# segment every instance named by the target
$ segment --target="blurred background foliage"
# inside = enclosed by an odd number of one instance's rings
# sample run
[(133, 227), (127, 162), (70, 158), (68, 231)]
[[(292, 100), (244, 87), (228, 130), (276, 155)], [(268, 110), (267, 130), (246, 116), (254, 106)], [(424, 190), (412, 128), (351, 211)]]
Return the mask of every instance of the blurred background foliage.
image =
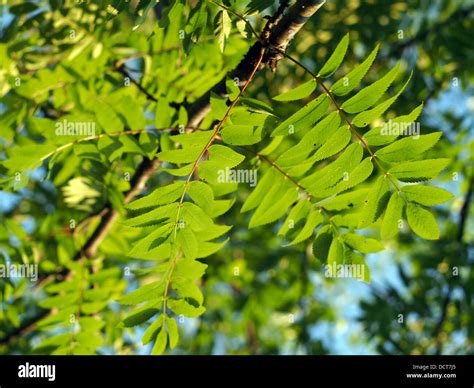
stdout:
[[(378, 42), (381, 51), (366, 79), (366, 84), (377, 79), (383, 69), (401, 59), (406, 74), (413, 70), (412, 82), (390, 110), (404, 115), (424, 101), (426, 105), (420, 119), (422, 132), (443, 131), (444, 137), (436, 148), (437, 156), (452, 158), (452, 162), (436, 183), (456, 194), (454, 200), (435, 208), (443, 235), (439, 241), (422, 241), (404, 229), (396, 241), (388, 241), (386, 251), (368, 256), (372, 281), (370, 285), (351, 279), (326, 279), (309, 246), (283, 247), (275, 228), (247, 229), (248, 216), (238, 212), (250, 189), (242, 184), (233, 209), (222, 218), (226, 224), (231, 224), (230, 241), (222, 251), (206, 259), (208, 269), (202, 284), (208, 310), (201, 318), (179, 321), (182, 340), (174, 354), (474, 354), (474, 285), (473, 216), (468, 204), (472, 198), (474, 107), (474, 2), (467, 0), (399, 1), (377, 0), (329, 0), (296, 37), (288, 52), (313, 70), (326, 60), (344, 34), (349, 33), (351, 45), (340, 73), (344, 73), (362, 61)], [(28, 145), (40, 140), (40, 118), (74, 118), (95, 114), (100, 125), (110, 123), (93, 105), (103, 101), (116, 106), (130, 129), (173, 126), (180, 122), (178, 104), (195, 100), (237, 65), (255, 39), (236, 29), (237, 17), (230, 15), (234, 26), (222, 54), (211, 27), (218, 7), (208, 17), (209, 26), (183, 42), (178, 39), (179, 28), (187, 29), (201, 2), (189, 1), (173, 16), (174, 1), (164, 1), (144, 11), (137, 2), (50, 0), (28, 1), (3, 0), (0, 13), (0, 151), (3, 160), (12, 144)], [(0, 279), (0, 354), (29, 353), (44, 335), (40, 327), (22, 328), (42, 310), (38, 304), (48, 287), (40, 279), (66, 265), (98, 220), (82, 226), (83, 233), (71, 233), (70, 220), (81, 221), (107, 203), (122, 210), (123, 194), (129, 184), (124, 175), (133, 173), (141, 154), (129, 143), (108, 160), (93, 152), (85, 158), (81, 150), (69, 149), (55, 156), (49, 174), (45, 165), (35, 164), (38, 154), (22, 155), (34, 167), (31, 176), (12, 187), (4, 169), (0, 197), (0, 261), (4, 263), (39, 263), (40, 281)], [(107, 283), (111, 291), (101, 312), (104, 336), (98, 354), (146, 354), (150, 350), (139, 343), (141, 328), (134, 330), (117, 326), (125, 314), (113, 300), (146, 276), (142, 262), (132, 262), (124, 255), (135, 237), (118, 223), (113, 227), (91, 266), (110, 271)], [(282, 60), (275, 72), (262, 71), (252, 83), (247, 96), (270, 103), (273, 96), (307, 81), (308, 76), (288, 61)], [(246, 17), (261, 32), (267, 15), (273, 14), (278, 4), (271, 1), (228, 1), (223, 3)], [(158, 101), (150, 102), (138, 88), (122, 88), (124, 68)], [(85, 188), (86, 208), (76, 205), (82, 199), (68, 197), (65, 193), (72, 186)], [(275, 104), (275, 110), (283, 117), (298, 109), (300, 102)], [(166, 183), (166, 177), (156, 173), (147, 186), (152, 188)], [(143, 111), (143, 117), (129, 117), (129, 111)], [(155, 139), (139, 139), (140, 146)], [(12, 88), (18, 76), (22, 86)]]

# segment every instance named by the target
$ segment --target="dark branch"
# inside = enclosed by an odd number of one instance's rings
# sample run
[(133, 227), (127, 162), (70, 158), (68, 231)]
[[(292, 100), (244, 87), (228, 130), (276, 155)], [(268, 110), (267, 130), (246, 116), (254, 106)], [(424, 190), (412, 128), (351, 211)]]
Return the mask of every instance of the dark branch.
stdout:
[(130, 80), (148, 99), (155, 102), (159, 101), (150, 93), (137, 81), (132, 77), (124, 67), (123, 65), (119, 66), (116, 70)]
[(286, 52), (288, 46), (295, 36), (301, 29), (313, 14), (319, 10), (325, 2), (325, 0), (315, 0), (297, 1), (289, 10), (278, 23), (271, 33), (268, 41), (270, 45), (276, 48), (277, 50), (270, 49), (266, 60), (273, 72), (277, 65), (277, 63), (284, 57), (278, 50)]
[(18, 327), (4, 337), (0, 339), (0, 345), (4, 345), (9, 344), (19, 338), (28, 333), (36, 328), (38, 321), (45, 317), (49, 314), (49, 310), (42, 310), (41, 312), (25, 321)]
[(298, 0), (287, 12), (276, 25), (269, 35), (267, 40), (264, 36), (262, 41), (258, 41), (254, 43), (235, 70), (231, 72), (210, 90), (189, 107), (188, 111), (191, 118), (189, 126), (197, 126), (205, 115), (209, 112), (209, 104), (211, 92), (215, 93), (221, 96), (226, 96), (226, 87), (225, 82), (227, 78), (237, 80), (240, 86), (244, 85), (247, 81), (259, 58), (263, 46), (269, 46), (261, 66), (269, 65), (272, 70), (276, 68), (278, 61), (282, 59), (283, 55), (277, 51), (271, 49), (272, 44), (280, 50), (285, 51), (288, 46), (295, 35), (309, 19), (324, 3), (324, 1), (318, 0)]

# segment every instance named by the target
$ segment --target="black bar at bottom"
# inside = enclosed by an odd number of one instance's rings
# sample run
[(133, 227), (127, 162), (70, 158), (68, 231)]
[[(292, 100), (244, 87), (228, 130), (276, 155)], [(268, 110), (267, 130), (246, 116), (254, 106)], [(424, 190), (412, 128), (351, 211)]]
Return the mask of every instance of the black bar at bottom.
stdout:
[(158, 357), (146, 356), (0, 356), (0, 388), (31, 386), (44, 386), (67, 387), (79, 385), (94, 386), (98, 383), (106, 383), (106, 388), (111, 385), (141, 387), (167, 382), (180, 384), (191, 383), (202, 385), (213, 384), (223, 386), (240, 383), (248, 385), (260, 379), (267, 386), (271, 383), (287, 384), (293, 381), (295, 386), (311, 384), (313, 386), (341, 386), (345, 384), (367, 387), (415, 387), (419, 386), (428, 387), (474, 387), (474, 356), (265, 356), (162, 356)]

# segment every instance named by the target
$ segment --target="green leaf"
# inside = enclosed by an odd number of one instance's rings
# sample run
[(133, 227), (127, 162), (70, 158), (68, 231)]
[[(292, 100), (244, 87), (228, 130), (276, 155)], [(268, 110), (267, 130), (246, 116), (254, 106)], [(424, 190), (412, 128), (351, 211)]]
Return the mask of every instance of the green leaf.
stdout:
[(100, 330), (105, 326), (105, 322), (98, 319), (99, 318), (93, 317), (80, 317), (80, 321), (79, 322), (82, 332), (96, 332)]
[(250, 111), (258, 112), (269, 115), (267, 114), (273, 115), (273, 108), (269, 105), (262, 101), (260, 101), (256, 99), (251, 98), (241, 97), (240, 101), (243, 105), (248, 107)]
[(142, 155), (145, 155), (144, 151), (138, 142), (133, 136), (129, 135), (120, 135), (118, 139), (122, 145), (122, 152), (130, 153), (134, 153)]
[(226, 10), (222, 9), (218, 13), (216, 17), (216, 21), (215, 34), (217, 38), (219, 46), (221, 52), (225, 52), (224, 51), (226, 45), (226, 41), (230, 34), (232, 25), (231, 20)]
[(152, 308), (148, 306), (144, 306), (136, 310), (123, 319), (123, 323), (125, 327), (132, 327), (138, 325), (147, 321), (156, 314), (158, 313), (159, 309), (157, 308)]
[[(340, 115), (336, 112), (332, 112), (307, 133), (303, 137), (300, 142), (286, 151), (278, 157), (277, 162), (278, 166), (284, 168), (296, 166), (297, 167), (305, 164), (309, 164), (309, 168), (315, 161), (320, 160), (319, 157), (324, 158), (324, 154), (331, 153), (331, 149), (338, 147), (338, 142), (336, 138), (333, 138), (332, 141), (327, 140), (335, 134), (340, 123)], [(319, 149), (317, 154), (308, 159), (308, 157), (314, 149), (323, 144), (325, 145)], [(295, 171), (288, 171), (289, 174), (294, 175), (301, 175), (299, 174), (295, 174)]]
[(387, 208), (382, 222), (381, 231), (381, 235), (382, 239), (388, 239), (392, 238), (399, 232), (401, 224), (403, 211), (405, 205), (399, 193), (397, 192), (392, 194), (387, 206)]
[(49, 143), (25, 145), (18, 147), (12, 147), (8, 159), (1, 161), (1, 163), (4, 167), (13, 172), (16, 172), (32, 170), (42, 165), (41, 159), (48, 155), (50, 152), (54, 151), (56, 147), (53, 144)]
[(343, 176), (343, 180), (337, 183), (336, 187), (331, 187), (321, 192), (321, 197), (323, 194), (326, 196), (337, 194), (341, 192), (349, 189), (365, 181), (372, 174), (373, 168), (371, 157), (366, 157), (353, 171), (349, 172)]
[(204, 258), (209, 256), (219, 251), (225, 246), (229, 239), (227, 239), (222, 242), (218, 243), (208, 242), (204, 241), (199, 244), (198, 252), (196, 256), (198, 257), (196, 258)]
[(183, 315), (190, 318), (195, 318), (203, 314), (206, 310), (204, 306), (195, 307), (190, 304), (181, 298), (180, 300), (170, 300), (169, 307), (175, 314), (179, 315)]
[(192, 46), (192, 43), (197, 44), (202, 34), (205, 30), (207, 26), (207, 11), (206, 2), (202, 2), (192, 9), (188, 23), (188, 27), (191, 27), (191, 31), (187, 33), (183, 43), (186, 53), (190, 53), (189, 52)]
[(190, 133), (186, 132), (182, 134), (171, 136), (170, 139), (172, 141), (181, 144), (183, 148), (196, 147), (203, 149), (208, 142), (212, 138), (213, 131), (207, 130), (197, 130)]
[(198, 250), (198, 242), (193, 232), (190, 227), (186, 226), (178, 229), (176, 240), (177, 244), (182, 248), (184, 256), (189, 259), (193, 259), (196, 257)]
[(228, 144), (235, 145), (250, 145), (259, 143), (262, 139), (263, 126), (243, 125), (227, 125), (220, 131), (223, 141)]
[(374, 239), (365, 237), (365, 236), (353, 233), (347, 233), (342, 236), (345, 243), (355, 249), (362, 253), (374, 253), (383, 250), (384, 246), (378, 241)]
[(149, 301), (155, 297), (157, 304), (159, 300), (156, 296), (161, 294), (164, 289), (164, 284), (161, 280), (152, 282), (141, 287), (120, 298), (119, 301), (121, 304), (132, 305), (136, 305), (145, 302)]
[(351, 138), (351, 131), (345, 124), (336, 130), (323, 145), (314, 155), (314, 160), (317, 161), (325, 159), (339, 152), (346, 147), (349, 142)]
[(83, 143), (79, 143), (74, 145), (73, 148), (74, 154), (79, 157), (84, 159), (88, 159), (95, 160), (99, 162), (102, 162), (102, 158), (100, 153), (96, 145), (92, 143), (88, 143), (84, 142)]
[(159, 225), (165, 223), (170, 220), (174, 222), (178, 208), (178, 203), (171, 203), (157, 208), (144, 214), (129, 219), (123, 222), (124, 225), (134, 227), (144, 227), (154, 225)]
[(128, 128), (137, 130), (144, 129), (146, 125), (146, 121), (144, 113), (141, 105), (137, 102), (130, 96), (126, 95), (121, 97), (120, 101), (115, 107), (118, 112), (125, 118)]
[(202, 151), (202, 147), (191, 147), (184, 149), (179, 149), (163, 151), (159, 152), (157, 156), (160, 160), (168, 162), (177, 164), (184, 163), (191, 163), (195, 161), (198, 157)]
[(247, 9), (245, 14), (248, 15), (252, 14), (256, 12), (261, 12), (273, 5), (274, 5), (274, 1), (272, 0), (252, 0), (249, 2), (245, 2), (249, 4), (245, 7), (249, 8)]
[(244, 156), (236, 152), (230, 148), (222, 145), (214, 144), (210, 146), (208, 151), (210, 156), (213, 160), (221, 164), (222, 168), (229, 167), (227, 168), (232, 168), (240, 164), (245, 158)]
[(294, 101), (302, 99), (308, 97), (316, 89), (317, 85), (316, 80), (312, 79), (295, 88), (283, 93), (273, 97), (274, 100), (279, 101)]
[(440, 172), (446, 168), (450, 161), (450, 159), (430, 159), (419, 161), (407, 162), (401, 163), (391, 168), (388, 172), (403, 182), (415, 182), (428, 180), (437, 176)]
[(103, 301), (99, 302), (95, 302), (85, 303), (81, 304), (81, 312), (84, 314), (97, 314), (103, 310), (107, 305), (107, 301)]
[(287, 245), (289, 246), (294, 245), (303, 241), (311, 237), (313, 233), (315, 228), (323, 222), (323, 217), (319, 211), (320, 210), (313, 210), (309, 215), (304, 226), (297, 236)]
[(174, 110), (170, 106), (169, 101), (165, 98), (159, 98), (156, 105), (155, 116), (155, 124), (156, 128), (166, 128), (170, 127)]
[(324, 145), (329, 138), (336, 132), (340, 124), (341, 120), (339, 113), (336, 110), (328, 115), (323, 119), (312, 129), (305, 134), (301, 140), (299, 144), (307, 148), (315, 147), (317, 146)]
[[(359, 189), (335, 196), (332, 196), (321, 201), (317, 204), (330, 211), (338, 211), (356, 206), (362, 204), (368, 193), (368, 189)], [(371, 159), (369, 157), (365, 159)]]
[(334, 238), (330, 246), (327, 259), (327, 266), (331, 266), (335, 264), (336, 266), (344, 263), (344, 248), (342, 243), (336, 238)]
[(213, 224), (212, 226), (200, 232), (196, 232), (196, 235), (199, 241), (207, 241), (220, 237), (226, 233), (231, 229), (231, 226), (225, 225), (221, 225)]
[(211, 218), (215, 218), (226, 213), (233, 205), (235, 202), (235, 198), (231, 198), (231, 199), (218, 200), (214, 200), (212, 210), (210, 214)]
[(381, 103), (375, 107), (369, 110), (360, 113), (355, 116), (352, 121), (353, 125), (360, 127), (365, 127), (373, 121), (378, 118), (392, 105), (407, 86), (411, 78), (411, 73), (409, 78), (406, 82), (400, 89), (395, 96), (392, 97)]
[(132, 249), (126, 255), (132, 258), (143, 260), (160, 260), (168, 258), (171, 254), (171, 244), (168, 242), (163, 243), (171, 232), (173, 225), (170, 223), (156, 229), (133, 245)]
[(152, 350), (152, 355), (159, 355), (163, 354), (166, 348), (167, 342), (167, 335), (166, 330), (162, 327), (156, 338), (155, 343)]
[(362, 277), (357, 279), (366, 283), (370, 284), (370, 271), (368, 266), (363, 256), (352, 251), (347, 251), (346, 254), (345, 262), (350, 265), (355, 264), (361, 267), (363, 272)]
[(147, 329), (143, 335), (142, 337), (142, 341), (143, 345), (145, 345), (149, 343), (155, 339), (158, 331), (159, 331), (163, 324), (165, 315), (160, 315)]
[(185, 176), (189, 176), (191, 173), (193, 165), (191, 164), (187, 164), (182, 167), (178, 168), (168, 168), (162, 167), (161, 170), (171, 175), (181, 177)]
[(136, 11), (138, 16), (136, 19), (133, 27), (132, 30), (135, 30), (140, 27), (140, 26), (146, 19), (148, 12), (155, 6), (156, 2), (153, 0), (140, 0), (137, 6)]
[(228, 78), (225, 82), (227, 90), (228, 98), (229, 96), (230, 101), (234, 101), (238, 96), (240, 94), (240, 90), (238, 85), (239, 84), (235, 82), (235, 80)]
[(298, 192), (295, 186), (286, 180), (285, 181), (279, 176), (278, 181), (274, 182), (272, 186), (261, 203), (260, 203), (252, 217), (249, 224), (249, 228), (259, 226), (273, 222), (283, 216), (286, 211), (298, 198)]
[(192, 181), (189, 186), (187, 193), (195, 203), (207, 213), (210, 213), (214, 202), (214, 194), (211, 187), (205, 183), (200, 181)]
[(95, 113), (99, 124), (103, 130), (107, 133), (114, 132), (120, 132), (124, 130), (124, 124), (117, 114), (110, 105), (98, 99), (96, 99), (91, 106)]
[(419, 206), (412, 203), (408, 203), (406, 210), (407, 216), (407, 220), (410, 227), (417, 235), (425, 239), (430, 240), (435, 240), (439, 238), (440, 233), (438, 225), (434, 216), (431, 212)]
[(190, 202), (185, 202), (183, 205), (183, 209), (181, 214), (184, 221), (185, 219), (186, 226), (190, 226), (190, 227), (194, 232), (198, 232), (203, 231), (210, 229), (214, 225), (212, 220), (209, 215), (204, 212), (200, 207)]
[(321, 197), (320, 192), (325, 189), (334, 185), (345, 177), (345, 173), (349, 173), (360, 164), (363, 154), (362, 146), (358, 143), (352, 143), (336, 160), (321, 169), (302, 179), (300, 183), (306, 189), (313, 195), (319, 198)]
[(175, 319), (167, 317), (166, 320), (166, 324), (168, 332), (170, 349), (174, 349), (175, 348), (179, 340), (179, 333), (178, 326)]
[(319, 77), (329, 77), (335, 72), (342, 62), (347, 51), (348, 46), (349, 42), (349, 34), (346, 34), (341, 40), (338, 44), (336, 48), (328, 60), (318, 74)]
[(363, 229), (363, 228), (367, 227), (377, 220), (377, 219), (381, 214), (384, 209), (385, 200), (389, 192), (389, 186), (384, 177), (382, 176), (377, 179), (377, 180), (373, 186), (370, 190), (364, 202), (364, 205), (360, 214), (359, 223), (359, 228)]
[(399, 63), (395, 67), (388, 72), (380, 79), (369, 86), (361, 90), (354, 96), (342, 104), (341, 109), (349, 113), (358, 113), (368, 108), (377, 102), (382, 96), (395, 79), (399, 70)]
[(448, 201), (453, 198), (453, 194), (448, 191), (440, 188), (430, 186), (420, 185), (410, 185), (402, 187), (401, 189), (404, 194), (409, 201), (418, 203), (425, 206), (434, 206)]
[(158, 148), (159, 142), (157, 135), (154, 134), (149, 132), (142, 132), (139, 136), (139, 143), (143, 150), (146, 154), (149, 159), (153, 159), (155, 155)]
[(220, 121), (224, 118), (228, 109), (227, 103), (227, 99), (224, 98), (218, 95), (213, 92), (211, 92), (211, 96), (210, 101), (211, 111), (214, 118), (215, 119)]
[(178, 261), (174, 270), (173, 275), (177, 277), (182, 277), (186, 279), (192, 280), (196, 280), (201, 278), (204, 274), (207, 267), (207, 265), (200, 262), (196, 260), (190, 259), (182, 259)]
[(49, 297), (39, 302), (40, 307), (47, 308), (58, 308), (67, 307), (74, 304), (78, 301), (80, 296), (78, 292), (62, 295)]
[(77, 344), (74, 350), (74, 354), (91, 354), (91, 355), (95, 354), (95, 349), (99, 348), (104, 342), (104, 338), (98, 333), (94, 333), (88, 332), (90, 333), (78, 332), (75, 337), (76, 341), (80, 344), (80, 349), (78, 350)]
[(123, 155), (123, 143), (120, 142), (117, 137), (108, 136), (104, 136), (99, 139), (97, 143), (97, 147), (100, 151), (106, 155), (109, 161), (113, 161)]
[[(399, 137), (404, 128), (408, 128), (419, 116), (423, 108), (423, 104), (421, 104), (410, 113), (406, 115), (400, 116), (396, 118), (391, 120), (384, 126), (374, 128), (364, 134), (363, 138), (365, 139), (368, 145), (373, 146), (378, 146), (388, 144), (392, 142)], [(389, 125), (397, 129), (396, 133), (387, 133), (386, 129), (388, 125)]]
[(184, 185), (184, 181), (177, 181), (169, 185), (160, 187), (156, 189), (151, 193), (128, 204), (126, 208), (130, 210), (136, 210), (155, 207), (162, 205), (168, 204), (175, 201), (180, 197), (183, 190)]
[(442, 132), (437, 132), (417, 137), (408, 137), (398, 140), (391, 144), (381, 149), (376, 151), (376, 156), (383, 161), (388, 162), (395, 162), (412, 159), (434, 146), (438, 141), (442, 134)]
[(250, 194), (245, 201), (241, 209), (242, 213), (253, 209), (259, 205), (265, 194), (269, 191), (272, 186), (273, 182), (279, 179), (278, 173), (272, 169), (268, 169), (265, 173), (262, 179), (260, 179), (256, 187)]
[(46, 349), (52, 347), (56, 348), (56, 347), (68, 344), (71, 339), (71, 334), (69, 333), (65, 333), (61, 334), (58, 334), (44, 340), (38, 344), (35, 348), (36, 352), (42, 349)]
[(199, 287), (191, 281), (173, 274), (173, 279), (172, 286), (174, 290), (178, 293), (180, 297), (185, 298), (189, 298), (194, 299), (200, 306), (203, 302), (204, 298), (202, 293)]
[(364, 61), (363, 63), (358, 66), (344, 77), (340, 79), (332, 86), (331, 90), (334, 94), (338, 96), (342, 96), (347, 94), (353, 90), (358, 85), (369, 69), (373, 62), (377, 54), (379, 48), (378, 44), (374, 49)]
[(313, 243), (313, 253), (316, 259), (323, 263), (328, 260), (329, 249), (331, 245), (333, 239), (333, 235), (329, 231), (330, 226), (322, 227), (318, 233), (316, 238)]
[(310, 200), (301, 200), (294, 206), (292, 208), (285, 221), (282, 226), (278, 232), (278, 236), (284, 236), (291, 230), (295, 228), (295, 225), (307, 215), (310, 209)]
[(281, 123), (281, 124), (277, 126), (271, 134), (272, 137), (281, 136), (288, 136), (299, 132), (311, 127), (315, 123), (325, 114), (330, 104), (329, 99), (326, 95), (322, 95), (313, 100)]

